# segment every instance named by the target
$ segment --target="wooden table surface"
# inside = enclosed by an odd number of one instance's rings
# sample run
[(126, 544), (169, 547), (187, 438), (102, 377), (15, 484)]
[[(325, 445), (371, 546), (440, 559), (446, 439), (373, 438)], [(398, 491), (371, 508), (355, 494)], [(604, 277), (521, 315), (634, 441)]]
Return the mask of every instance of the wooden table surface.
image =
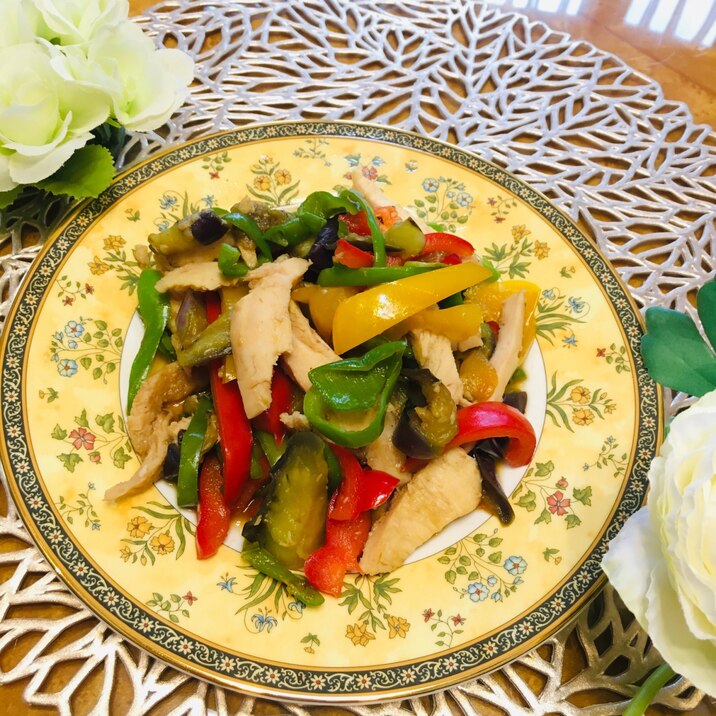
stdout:
[[(686, 0), (645, 1), (633, 0), (491, 0), (493, 4), (506, 11), (515, 10), (534, 20), (543, 21), (553, 29), (569, 33), (573, 38), (589, 41), (600, 49), (614, 53), (630, 66), (657, 81), (663, 89), (666, 98), (687, 104), (696, 122), (716, 126), (716, 23), (713, 4), (707, 0), (692, 1)], [(26, 684), (19, 682), (3, 687), (0, 702), (0, 715), (47, 714), (52, 710), (36, 707), (27, 707), (22, 700), (22, 691)], [(157, 0), (129, 0), (130, 12), (135, 16), (155, 4)], [(694, 713), (698, 716), (708, 716), (711, 707), (704, 702)], [(72, 705), (80, 712), (84, 712), (82, 698)], [(703, 24), (699, 26), (698, 12), (693, 12), (694, 8), (703, 10)], [(691, 21), (690, 27), (681, 18), (682, 10), (688, 5), (683, 15)], [(654, 714), (670, 713), (659, 708), (648, 710)], [(86, 706), (93, 703), (92, 695), (87, 694)], [(550, 11), (553, 6), (561, 6), (562, 10)]]

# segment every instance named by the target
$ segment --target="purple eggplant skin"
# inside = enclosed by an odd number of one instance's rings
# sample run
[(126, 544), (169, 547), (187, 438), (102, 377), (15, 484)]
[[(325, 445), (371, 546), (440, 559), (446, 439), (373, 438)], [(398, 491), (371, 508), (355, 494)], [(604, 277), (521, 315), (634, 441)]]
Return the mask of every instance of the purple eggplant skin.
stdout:
[(305, 275), (305, 279), (309, 281), (315, 281), (320, 271), (333, 266), (333, 257), (336, 247), (338, 239), (338, 217), (332, 217), (326, 221), (326, 223), (319, 231), (316, 239), (305, 257), (312, 263)]
[(392, 440), (395, 447), (409, 457), (420, 459), (432, 459), (436, 457), (436, 452), (421, 433), (415, 426), (414, 421), (410, 418), (415, 416), (415, 412), (413, 408), (405, 408), (403, 411), (393, 434)]
[(216, 242), (224, 236), (229, 229), (229, 225), (224, 221), (213, 211), (208, 209), (200, 211), (191, 224), (191, 232), (194, 239), (199, 243), (203, 245), (209, 245)]
[(470, 454), (477, 462), (482, 479), (483, 500), (487, 503), (488, 510), (494, 512), (503, 525), (508, 525), (512, 523), (515, 517), (514, 511), (497, 478), (496, 471), (496, 458), (474, 449)]
[(208, 325), (204, 301), (200, 298), (191, 290), (187, 290), (184, 296), (176, 317), (176, 329), (175, 334), (181, 344), (182, 348), (186, 348), (193, 343), (196, 338)]

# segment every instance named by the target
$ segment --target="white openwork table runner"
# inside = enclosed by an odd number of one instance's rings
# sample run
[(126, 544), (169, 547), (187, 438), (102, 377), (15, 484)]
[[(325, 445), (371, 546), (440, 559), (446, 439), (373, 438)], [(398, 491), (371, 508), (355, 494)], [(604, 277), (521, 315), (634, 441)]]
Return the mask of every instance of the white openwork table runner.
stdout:
[[(591, 234), (619, 271), (640, 306), (663, 305), (688, 311), (688, 298), (716, 269), (715, 185), (716, 137), (709, 127), (695, 124), (686, 106), (665, 100), (660, 85), (630, 69), (615, 57), (523, 17), (464, 0), (391, 0), (384, 2), (333, 0), (164, 0), (138, 20), (161, 43), (176, 44), (197, 58), (197, 80), (188, 101), (164, 131), (130, 139), (120, 160), (124, 165), (162, 148), (221, 129), (254, 122), (294, 119), (347, 119), (394, 125), (453, 143), (509, 170), (545, 194)], [(0, 584), (0, 660), (9, 663), (0, 674), (0, 685), (30, 679), (24, 695), (28, 704), (53, 706), (70, 714), (70, 699), (88, 689), (90, 675), (99, 694), (92, 713), (109, 713), (114, 688), (131, 688), (131, 714), (144, 714), (161, 705), (165, 714), (273, 712), (265, 702), (210, 686), (170, 668), (133, 647), (99, 621), (64, 587), (33, 545), (11, 503), (0, 521), (2, 580)], [(660, 661), (647, 639), (608, 586), (588, 609), (543, 646), (496, 673), (437, 694), (396, 704), (355, 706), (344, 711), (362, 714), (433, 714), (486, 712), (490, 704), (506, 714), (619, 714), (638, 682)], [(49, 206), (22, 205), (4, 216), (0, 319), (4, 320), (14, 293), (39, 248), (25, 244), (34, 227), (44, 239), (68, 207), (60, 200)], [(681, 680), (660, 693), (660, 704), (688, 713), (702, 701), (702, 694)], [(82, 667), (57, 690), (50, 677), (64, 663), (80, 659)], [(40, 635), (18, 661), (1, 658), (28, 634)], [(612, 692), (614, 702), (590, 707), (589, 691)], [(63, 605), (65, 616), (53, 619), (36, 616), (48, 605)], [(570, 652), (583, 662), (566, 675), (563, 666)], [(284, 703), (282, 713), (309, 714), (313, 709)], [(683, 402), (678, 396), (666, 409), (672, 415)]]

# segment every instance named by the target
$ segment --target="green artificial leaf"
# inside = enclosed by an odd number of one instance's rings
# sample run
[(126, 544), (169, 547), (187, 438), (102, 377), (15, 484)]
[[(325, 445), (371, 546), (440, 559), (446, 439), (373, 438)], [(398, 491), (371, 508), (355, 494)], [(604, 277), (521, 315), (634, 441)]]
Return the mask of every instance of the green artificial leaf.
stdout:
[(716, 350), (716, 280), (712, 280), (701, 287), (697, 295), (697, 311), (705, 333), (712, 347)]
[(37, 183), (38, 187), (56, 195), (67, 195), (76, 199), (81, 199), (89, 197), (97, 197), (111, 182), (115, 172), (114, 161), (109, 150), (99, 145), (86, 145), (75, 152), (58, 171), (48, 178)]
[(101, 428), (107, 433), (112, 433), (114, 430), (114, 417), (112, 412), (102, 415), (97, 415), (95, 419), (97, 425)]
[(87, 417), (87, 413), (86, 409), (83, 409), (80, 415), (75, 417), (75, 422), (79, 427), (83, 427), (89, 430), (89, 423)]
[(13, 189), (4, 192), (0, 192), (0, 210), (4, 209), (8, 207), (18, 198), (22, 191), (24, 187), (21, 185), (19, 185)]
[(578, 526), (581, 524), (581, 519), (577, 515), (573, 514), (569, 514), (566, 516), (567, 530)]
[(702, 338), (693, 320), (688, 316), (673, 310), (653, 306), (646, 311), (646, 323), (647, 333), (643, 336), (641, 350), (647, 368), (653, 379), (667, 387), (696, 396), (701, 396), (716, 388), (716, 356)]

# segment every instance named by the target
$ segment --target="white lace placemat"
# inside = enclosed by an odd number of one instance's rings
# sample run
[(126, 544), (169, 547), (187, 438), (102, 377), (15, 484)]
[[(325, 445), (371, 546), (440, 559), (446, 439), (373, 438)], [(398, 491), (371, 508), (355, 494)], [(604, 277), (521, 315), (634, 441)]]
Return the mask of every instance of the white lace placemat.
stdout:
[[(658, 84), (627, 67), (618, 58), (523, 17), (465, 0), (262, 0), (163, 0), (138, 20), (159, 42), (177, 45), (197, 58), (197, 80), (190, 98), (164, 131), (130, 139), (119, 161), (129, 163), (163, 147), (217, 130), (253, 122), (292, 119), (350, 119), (393, 125), (452, 142), (504, 167), (539, 189), (590, 232), (630, 286), (639, 306), (660, 305), (689, 310), (688, 298), (716, 269), (715, 187), (716, 137), (709, 127), (695, 124), (686, 106), (665, 100)], [(72, 698), (97, 692), (92, 714), (110, 713), (114, 691), (122, 688), (132, 714), (145, 714), (158, 707), (171, 714), (270, 712), (266, 702), (211, 686), (168, 667), (130, 645), (94, 617), (61, 583), (33, 545), (9, 498), (3, 478), (7, 515), (0, 518), (2, 581), (0, 591), (0, 685), (30, 679), (24, 693), (27, 704), (52, 706), (70, 714)], [(539, 648), (497, 672), (438, 694), (393, 704), (347, 707), (341, 711), (363, 714), (473, 714), (495, 706), (498, 714), (619, 714), (638, 682), (660, 661), (647, 638), (608, 587), (579, 618)], [(17, 287), (39, 248), (25, 244), (34, 232), (44, 239), (68, 207), (60, 200), (42, 207), (29, 202), (3, 215), (0, 323), (4, 320)], [(660, 694), (659, 703), (679, 711), (692, 711), (703, 695), (681, 679)], [(51, 605), (62, 605), (64, 616), (52, 619), (36, 616)], [(80, 659), (80, 669), (56, 683), (63, 666)], [(282, 713), (309, 714), (313, 708), (283, 703)], [(684, 402), (678, 395), (666, 409), (671, 414)], [(584, 706), (610, 698), (613, 702)]]

